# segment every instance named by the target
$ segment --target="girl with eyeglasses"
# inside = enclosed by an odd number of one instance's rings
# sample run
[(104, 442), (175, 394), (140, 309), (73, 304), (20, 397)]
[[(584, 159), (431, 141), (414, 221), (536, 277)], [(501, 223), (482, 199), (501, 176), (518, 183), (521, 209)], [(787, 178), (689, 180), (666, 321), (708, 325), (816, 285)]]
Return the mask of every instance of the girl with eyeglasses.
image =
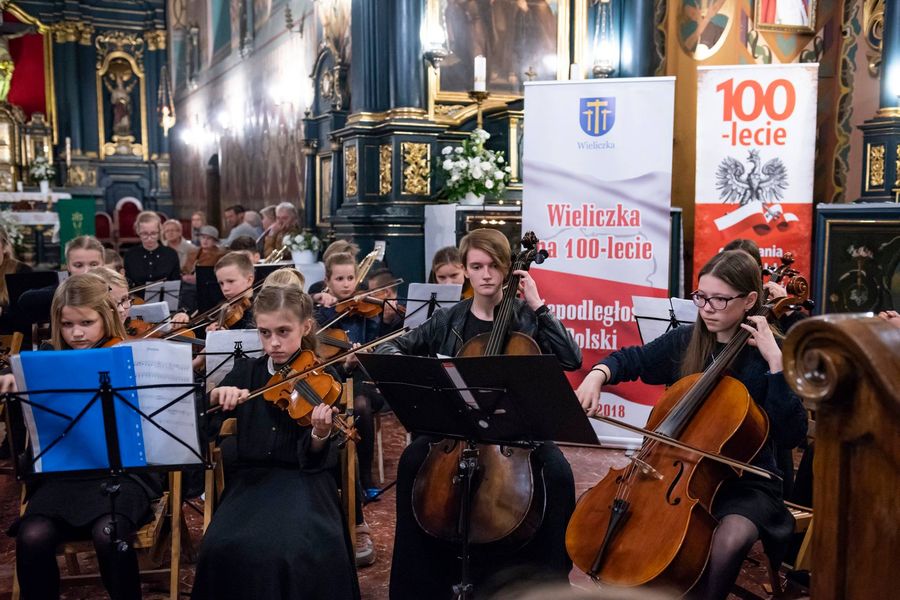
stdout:
[[(713, 258), (701, 269), (697, 289), (691, 296), (699, 310), (696, 324), (676, 328), (642, 347), (628, 347), (615, 352), (594, 366), (576, 392), (588, 415), (597, 415), (602, 386), (639, 379), (649, 384), (671, 385), (684, 376), (704, 371), (734, 336), (743, 329), (749, 332), (751, 337), (732, 365), (730, 374), (744, 384), (753, 399), (765, 412), (769, 421), (769, 438), (751, 463), (776, 474), (781, 473), (776, 463), (775, 447), (794, 448), (804, 439), (807, 429), (807, 417), (801, 401), (791, 392), (783, 375), (781, 348), (764, 316), (747, 316), (761, 307), (762, 287), (760, 271), (752, 257), (743, 250), (724, 251)], [(690, 594), (691, 598), (725, 598), (737, 577), (743, 560), (755, 541), (760, 538), (773, 564), (779, 564), (794, 527), (794, 519), (784, 505), (781, 482), (745, 474), (724, 482), (715, 497), (713, 512), (719, 523), (713, 538), (705, 572)]]

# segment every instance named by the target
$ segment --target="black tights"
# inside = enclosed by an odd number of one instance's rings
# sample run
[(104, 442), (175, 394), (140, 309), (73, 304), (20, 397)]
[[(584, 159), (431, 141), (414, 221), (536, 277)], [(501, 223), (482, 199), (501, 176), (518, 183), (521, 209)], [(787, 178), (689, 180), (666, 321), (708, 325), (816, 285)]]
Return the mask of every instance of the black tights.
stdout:
[(700, 580), (688, 596), (693, 600), (717, 600), (726, 598), (738, 576), (743, 561), (753, 544), (759, 537), (758, 529), (752, 521), (740, 515), (732, 514), (722, 518), (714, 534), (708, 564)]
[(354, 422), (361, 439), (357, 446), (360, 482), (363, 489), (374, 487), (371, 471), (374, 455), (375, 434), (374, 429), (374, 418), (372, 402), (369, 396), (364, 394), (358, 394), (354, 399)]
[[(64, 539), (62, 526), (50, 518), (34, 515), (21, 520), (16, 538), (16, 567), (23, 600), (59, 598), (60, 585), (56, 554), (57, 545)], [(110, 520), (108, 515), (96, 520), (90, 527), (90, 533), (97, 556), (102, 581), (112, 600), (127, 600), (140, 599), (141, 591), (137, 556), (130, 542), (125, 551), (117, 550), (111, 540)], [(119, 539), (131, 541), (135, 529), (130, 521), (119, 516), (116, 520)]]

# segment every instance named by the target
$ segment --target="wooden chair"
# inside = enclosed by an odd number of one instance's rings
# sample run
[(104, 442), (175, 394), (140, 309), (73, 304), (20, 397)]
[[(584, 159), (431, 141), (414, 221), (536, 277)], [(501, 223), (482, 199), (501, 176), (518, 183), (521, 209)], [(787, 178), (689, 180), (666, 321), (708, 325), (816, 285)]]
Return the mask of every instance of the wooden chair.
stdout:
[(791, 329), (784, 346), (784, 373), (789, 384), (816, 416), (816, 446), (813, 464), (813, 502), (816, 512), (816, 526), (810, 541), (812, 572), (811, 597), (821, 600), (845, 598), (887, 598), (895, 595), (894, 569), (900, 562), (900, 505), (896, 497), (900, 484), (900, 437), (896, 434), (900, 427), (900, 330), (884, 320), (856, 315), (831, 315), (804, 320)]
[(105, 212), (100, 211), (95, 214), (95, 237), (102, 243), (111, 247), (116, 247), (115, 230), (112, 216)]
[[(137, 531), (133, 545), (138, 552), (141, 578), (152, 580), (169, 579), (170, 600), (178, 600), (180, 596), (180, 569), (183, 548), (190, 561), (195, 557), (181, 508), (182, 486), (182, 472), (175, 471), (169, 474), (169, 490), (152, 504), (153, 517), (150, 522)], [(92, 541), (64, 542), (57, 552), (65, 557), (66, 573), (60, 577), (61, 588), (100, 584), (100, 573), (83, 573), (78, 560), (78, 553), (94, 553)], [(17, 577), (14, 571), (12, 600), (18, 600), (20, 593)], [(163, 566), (167, 547), (170, 561), (168, 568)], [(25, 504), (23, 500), (19, 513), (24, 514)]]
[(135, 244), (141, 241), (135, 230), (135, 223), (137, 215), (143, 210), (142, 204), (135, 198), (127, 197), (119, 200), (115, 206), (114, 217), (116, 241), (116, 249), (118, 250), (122, 244)]
[[(349, 440), (341, 451), (341, 470), (342, 480), (341, 501), (347, 520), (351, 541), (355, 544), (357, 469), (357, 459), (355, 443)], [(215, 442), (210, 442), (210, 459), (214, 468), (207, 470), (205, 478), (203, 528), (204, 534), (212, 519), (216, 506), (221, 499), (225, 486), (225, 475), (221, 450)], [(237, 433), (237, 419), (231, 418), (223, 421), (218, 437), (228, 437)], [(344, 383), (340, 403), (345, 407), (352, 406), (353, 398), (352, 379)], [(347, 420), (349, 424), (353, 425), (353, 416), (348, 416)]]

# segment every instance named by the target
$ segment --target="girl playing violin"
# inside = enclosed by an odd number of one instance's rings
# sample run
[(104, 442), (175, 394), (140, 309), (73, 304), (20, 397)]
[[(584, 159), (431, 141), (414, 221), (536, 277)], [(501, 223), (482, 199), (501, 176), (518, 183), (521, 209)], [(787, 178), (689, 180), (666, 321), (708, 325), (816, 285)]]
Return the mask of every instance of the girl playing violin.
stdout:
[(459, 254), (459, 250), (453, 246), (447, 246), (436, 251), (433, 257), (431, 271), (428, 278), (429, 283), (446, 284), (463, 284), (462, 298), (469, 298), (473, 296), (471, 285), (465, 275), (465, 269)]
[[(460, 250), (466, 273), (474, 291), (474, 297), (438, 311), (426, 322), (407, 334), (380, 346), (377, 352), (427, 356), (456, 356), (466, 340), (493, 329), (494, 308), (502, 301), (503, 284), (511, 265), (510, 243), (501, 232), (491, 229), (476, 229), (462, 239)], [(515, 571), (515, 576), (566, 580), (572, 565), (565, 548), (565, 528), (575, 504), (574, 480), (570, 466), (558, 448), (552, 444), (543, 444), (534, 452), (538, 463), (534, 472), (542, 472), (546, 489), (546, 505), (541, 525), (534, 537), (520, 549), (504, 553), (478, 548), (472, 562), (475, 590), (484, 590), (483, 583), (498, 582)], [(413, 483), (434, 439), (420, 436), (404, 450), (399, 463), (397, 477), (397, 514), (395, 543), (390, 584), (390, 597), (395, 600), (419, 598), (450, 598), (452, 586), (459, 581), (458, 546), (429, 536), (419, 527), (412, 509)], [(581, 351), (564, 327), (543, 302), (535, 282), (526, 271), (516, 271), (521, 277), (523, 299), (515, 299), (512, 330), (527, 334), (536, 340), (543, 353), (556, 355), (564, 369), (573, 370), (581, 366)]]
[[(698, 288), (691, 296), (700, 310), (695, 325), (679, 327), (642, 347), (628, 347), (613, 353), (594, 367), (577, 390), (577, 396), (589, 415), (598, 414), (601, 386), (640, 379), (647, 383), (670, 385), (683, 376), (703, 371), (741, 328), (752, 334), (749, 342), (732, 365), (730, 374), (744, 384), (754, 400), (768, 415), (769, 439), (751, 463), (779, 475), (774, 452), (775, 447), (795, 448), (806, 436), (807, 418), (801, 401), (790, 391), (782, 373), (782, 353), (764, 316), (746, 316), (760, 307), (762, 295), (760, 271), (754, 259), (742, 249), (723, 252), (711, 259), (700, 271)], [(725, 598), (737, 577), (742, 562), (753, 543), (761, 538), (774, 564), (780, 564), (784, 545), (793, 531), (793, 518), (783, 504), (781, 482), (746, 474), (739, 478), (726, 481), (715, 496), (713, 512), (719, 523), (713, 538), (706, 570), (691, 595), (698, 598)]]
[(125, 277), (121, 274), (108, 267), (97, 267), (90, 272), (102, 278), (108, 285), (110, 298), (114, 305), (121, 322), (125, 325), (128, 320), (132, 302)]
[[(24, 515), (9, 530), (16, 538), (16, 567), (23, 598), (48, 599), (59, 597), (59, 574), (56, 558), (56, 548), (61, 541), (91, 538), (96, 550), (102, 581), (113, 600), (141, 598), (137, 557), (131, 543), (124, 549), (115, 547), (111, 538), (109, 498), (101, 491), (102, 477), (69, 476), (28, 485), (28, 502)], [(105, 281), (95, 273), (71, 276), (57, 288), (51, 308), (52, 350), (77, 350), (98, 347), (125, 334)], [(118, 481), (121, 487), (116, 499), (117, 535), (129, 543), (137, 528), (150, 516), (150, 497), (157, 494), (142, 479), (122, 476)]]
[[(354, 387), (355, 392), (354, 405), (355, 422), (361, 438), (361, 443), (357, 445), (359, 464), (360, 483), (367, 496), (376, 494), (378, 490), (374, 486), (371, 474), (371, 468), (374, 455), (374, 412), (382, 407), (377, 404), (379, 398), (357, 378)], [(358, 287), (357, 264), (353, 256), (347, 253), (333, 253), (325, 261), (325, 286), (338, 302), (352, 298)], [(357, 313), (342, 317), (336, 326), (346, 332), (348, 340), (353, 344), (364, 344), (378, 337), (381, 324), (380, 315), (369, 319)], [(375, 548), (361, 511), (356, 514), (361, 521), (357, 524), (357, 566), (368, 566), (375, 562)], [(315, 313), (316, 322), (320, 328), (333, 321), (339, 314), (333, 306), (318, 306)], [(353, 355), (343, 368), (346, 376), (353, 370), (357, 361)]]
[(300, 350), (316, 348), (311, 298), (295, 287), (274, 285), (261, 290), (253, 306), (265, 355), (255, 359), (241, 359), (209, 397), (212, 404), (222, 404), (223, 411), (211, 419), (210, 432), (217, 432), (224, 418), (237, 418), (237, 457), (226, 483), (226, 493), (201, 544), (192, 598), (220, 600), (254, 598), (298, 599), (303, 598), (352, 599), (360, 596), (350, 545), (342, 519), (335, 481), (328, 471), (336, 466), (336, 449), (330, 440), (333, 409), (322, 403), (313, 409), (310, 427), (301, 427), (285, 411), (259, 397), (248, 400), (249, 390), (263, 387), (282, 365)]

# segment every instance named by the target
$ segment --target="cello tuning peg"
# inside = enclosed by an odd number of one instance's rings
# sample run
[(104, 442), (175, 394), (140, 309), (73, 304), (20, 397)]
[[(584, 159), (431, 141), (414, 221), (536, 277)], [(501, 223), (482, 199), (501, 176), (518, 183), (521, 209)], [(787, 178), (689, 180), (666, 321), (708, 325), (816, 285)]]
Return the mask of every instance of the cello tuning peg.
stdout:
[(541, 264), (547, 259), (549, 255), (547, 250), (542, 249), (537, 252), (534, 263)]

